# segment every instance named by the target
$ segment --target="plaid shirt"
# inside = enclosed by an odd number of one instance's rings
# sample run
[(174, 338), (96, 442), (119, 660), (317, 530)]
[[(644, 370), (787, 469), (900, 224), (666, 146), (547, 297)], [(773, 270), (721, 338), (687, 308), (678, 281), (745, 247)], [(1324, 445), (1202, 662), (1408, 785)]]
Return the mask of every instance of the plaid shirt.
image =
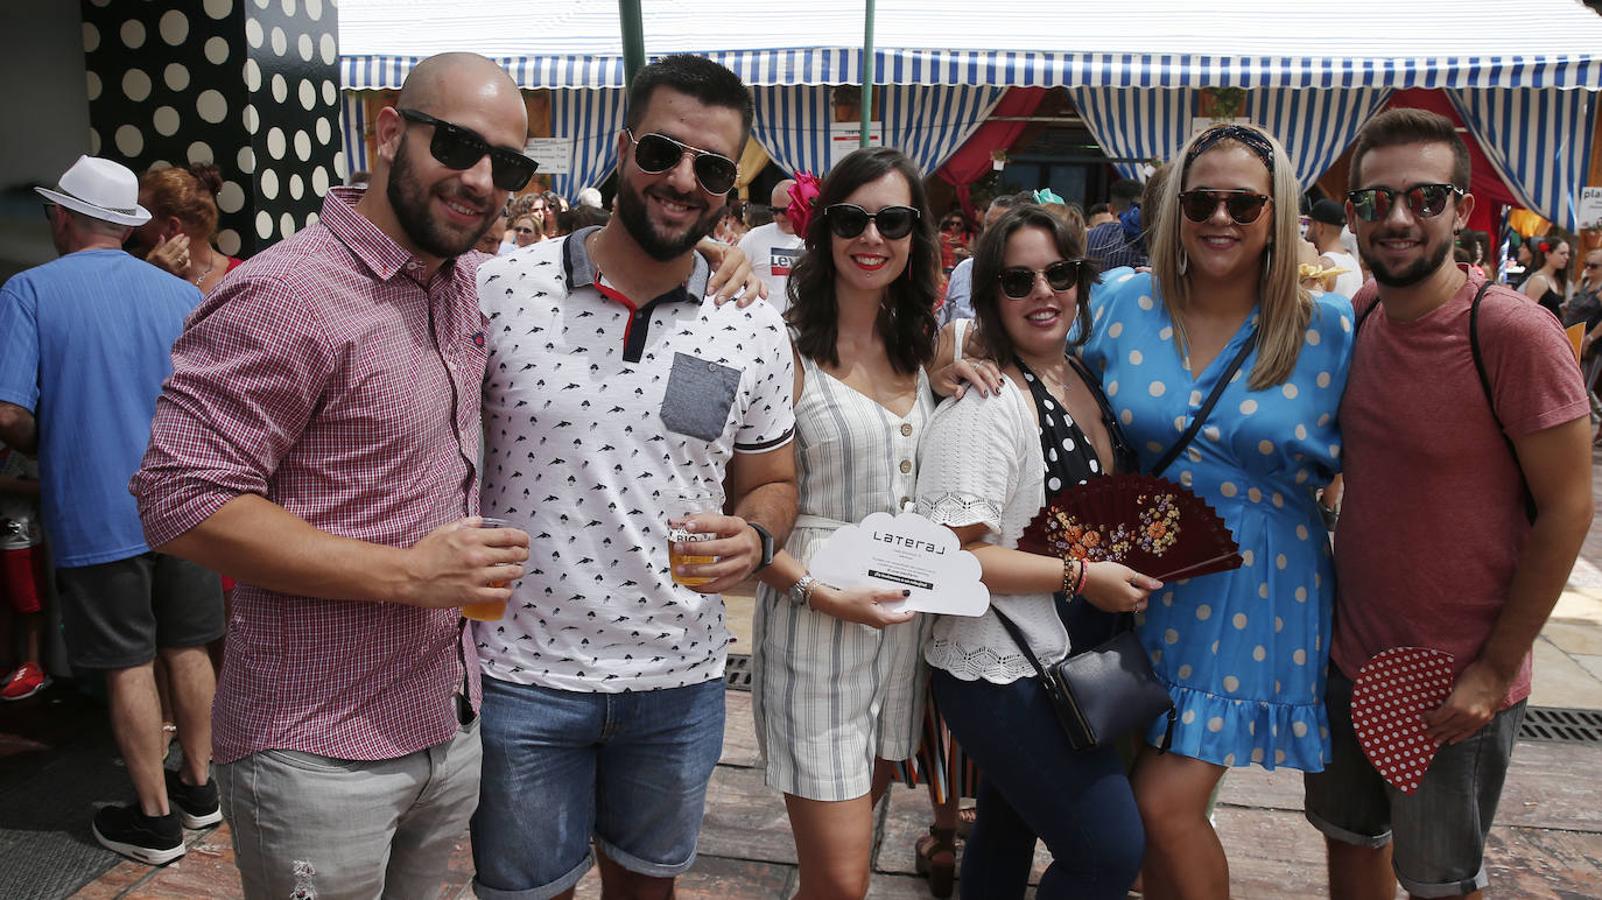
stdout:
[[(422, 265), (353, 208), (361, 191), (338, 188), (325, 199), (320, 222), (257, 256), (234, 273), (192, 315), (173, 351), (174, 371), (157, 406), (150, 446), (131, 484), (152, 547), (188, 532), (237, 495), (256, 493), (328, 533), (398, 547), (411, 546), (434, 527), (477, 512), (481, 385), (485, 369), (484, 326), (475, 291), (477, 253), (445, 264), (427, 284), (420, 283)], [(459, 728), (456, 699), (465, 685), (476, 709), (480, 677), (456, 610), (290, 596), (241, 583), (233, 599), (228, 651), (213, 710), (215, 759), (223, 764), (265, 749), (288, 749), (359, 761), (396, 758), (453, 738)]]

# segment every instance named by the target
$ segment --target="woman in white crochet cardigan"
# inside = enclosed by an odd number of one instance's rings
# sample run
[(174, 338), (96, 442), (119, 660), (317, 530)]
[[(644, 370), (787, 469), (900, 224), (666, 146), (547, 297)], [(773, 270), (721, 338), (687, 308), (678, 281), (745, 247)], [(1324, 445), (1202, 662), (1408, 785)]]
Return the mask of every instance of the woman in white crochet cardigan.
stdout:
[(982, 343), (1004, 376), (1000, 390), (987, 399), (974, 389), (945, 402), (936, 413), (920, 452), (918, 510), (952, 529), (980, 562), (993, 607), (980, 618), (938, 617), (924, 655), (933, 669), (933, 690), (953, 734), (983, 771), (975, 823), (962, 860), (961, 885), (964, 897), (1022, 897), (1037, 836), (1045, 841), (1054, 859), (1036, 889), (1038, 898), (1123, 897), (1139, 871), (1144, 847), (1143, 827), (1122, 765), (1114, 749), (1072, 750), (1032, 667), (995, 615), (999, 608), (1017, 625), (1043, 664), (1060, 661), (1074, 644), (1090, 644), (1107, 631), (1109, 614), (1142, 610), (1157, 581), (1114, 562), (1082, 564), (1016, 550), (1019, 537), (1044, 504), (1047, 494), (1125, 466), (1130, 457), (1098, 383), (1063, 352), (1071, 329), (1087, 334), (1090, 321), (1083, 303), (1096, 272), (1065, 225), (1037, 205), (1015, 207), (986, 232), (974, 257), (973, 299)]

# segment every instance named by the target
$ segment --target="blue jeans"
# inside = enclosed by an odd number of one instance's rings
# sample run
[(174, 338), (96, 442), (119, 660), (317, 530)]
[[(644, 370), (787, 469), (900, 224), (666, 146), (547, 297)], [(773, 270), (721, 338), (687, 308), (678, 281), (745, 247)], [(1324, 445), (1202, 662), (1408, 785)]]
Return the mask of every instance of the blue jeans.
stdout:
[(962, 900), (1010, 900), (1024, 896), (1037, 836), (1045, 842), (1053, 859), (1036, 889), (1039, 900), (1070, 898), (1123, 898), (1138, 874), (1144, 851), (1144, 830), (1124, 768), (1115, 749), (1072, 750), (1036, 678), (1022, 678), (1010, 684), (960, 680), (941, 670), (933, 671), (932, 688), (952, 734), (982, 772), (976, 820), (963, 855), (960, 883)]
[(1414, 897), (1452, 897), (1483, 889), (1489, 884), (1483, 849), (1496, 812), (1527, 701), (1522, 701), (1498, 713), (1487, 725), (1461, 743), (1440, 747), (1417, 791), (1410, 796), (1389, 785), (1370, 763), (1357, 739), (1351, 717), (1352, 681), (1331, 664), (1326, 693), (1333, 759), (1323, 772), (1305, 775), (1305, 817), (1328, 838), (1356, 846), (1379, 848), (1393, 842), (1392, 865), (1400, 884)]
[(609, 859), (628, 871), (652, 877), (673, 877), (690, 868), (694, 860), (708, 782), (721, 754), (724, 729), (724, 683), (719, 679), (688, 687), (629, 693), (584, 693), (513, 684), (485, 676), (483, 707), (483, 764), (479, 807), (471, 822), (475, 893), (484, 900), (546, 900), (574, 886), (593, 863), (592, 837)]

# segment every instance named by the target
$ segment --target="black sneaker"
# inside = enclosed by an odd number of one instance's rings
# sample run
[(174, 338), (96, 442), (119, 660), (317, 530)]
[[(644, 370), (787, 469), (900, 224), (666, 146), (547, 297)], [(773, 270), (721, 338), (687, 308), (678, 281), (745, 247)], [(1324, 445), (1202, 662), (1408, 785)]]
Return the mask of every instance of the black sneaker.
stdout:
[(108, 849), (149, 865), (163, 865), (183, 856), (186, 851), (178, 815), (174, 813), (164, 816), (152, 817), (143, 815), (136, 804), (104, 806), (95, 813), (92, 828), (95, 838)]
[(183, 826), (189, 829), (201, 829), (218, 823), (222, 819), (217, 788), (214, 781), (208, 780), (207, 785), (193, 786), (182, 783), (178, 773), (171, 770), (166, 770), (166, 787), (172, 811), (177, 813)]

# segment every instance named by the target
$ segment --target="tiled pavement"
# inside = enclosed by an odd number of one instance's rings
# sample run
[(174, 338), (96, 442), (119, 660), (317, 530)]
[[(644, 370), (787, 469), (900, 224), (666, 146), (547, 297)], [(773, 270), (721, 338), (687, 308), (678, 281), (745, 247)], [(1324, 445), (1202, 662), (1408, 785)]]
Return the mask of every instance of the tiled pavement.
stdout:
[[(1602, 882), (1602, 780), (1592, 776), (1602, 765), (1602, 747), (1528, 742), (1520, 744), (1491, 840), (1489, 860), (1494, 896), (1563, 899), (1597, 896)], [(795, 890), (795, 856), (780, 796), (762, 785), (746, 693), (730, 692), (728, 726), (723, 759), (713, 778), (698, 863), (680, 882), (679, 896), (685, 900), (734, 900), (788, 897)], [(1233, 893), (1238, 898), (1323, 897), (1322, 841), (1301, 816), (1301, 782), (1297, 772), (1232, 771), (1219, 798), (1218, 827), (1231, 861)], [(239, 896), (226, 825), (206, 833), (193, 833), (189, 856), (161, 870), (123, 861), (74, 896), (84, 898), (230, 898)], [(898, 787), (880, 810), (871, 899), (928, 898), (924, 882), (913, 874), (911, 846), (927, 825), (927, 808), (922, 793)], [(471, 859), (464, 834), (440, 898), (470, 898)], [(599, 886), (593, 872), (579, 886), (582, 900), (599, 898)], [(1037, 857), (1037, 871), (1046, 861), (1043, 851)]]
[[(1602, 896), (1602, 762), (1602, 745), (1525, 742), (1519, 745), (1487, 852), (1494, 897), (1573, 899)], [(0, 871), (0, 896), (57, 897), (72, 892), (52, 877), (19, 883), (3, 874), (26, 853), (32, 870), (47, 871), (55, 859), (78, 861), (100, 852), (87, 831), (88, 800), (77, 787), (77, 774), (110, 766), (114, 753), (104, 733), (102, 714), (69, 701), (59, 710), (39, 710), (59, 717), (54, 725), (19, 736), (0, 718), (0, 762), (37, 766), (37, 779), (10, 777), (0, 770), (0, 851), (11, 855)], [(788, 897), (796, 888), (794, 852), (780, 796), (761, 784), (747, 693), (730, 692), (724, 755), (713, 779), (697, 865), (680, 880), (679, 896), (688, 900), (735, 900)], [(1230, 773), (1220, 796), (1216, 822), (1230, 859), (1233, 893), (1236, 898), (1324, 897), (1322, 841), (1301, 816), (1301, 785), (1297, 772), (1244, 769)], [(1602, 709), (1602, 524), (1592, 530), (1566, 592), (1538, 645), (1533, 705)], [(162, 869), (108, 859), (106, 871), (71, 895), (86, 898), (230, 898), (240, 896), (226, 825), (193, 834), (188, 856)], [(871, 898), (928, 898), (924, 882), (913, 874), (911, 846), (929, 822), (922, 793), (897, 787), (879, 811)], [(441, 898), (471, 898), (471, 858), (465, 834), (457, 849)], [(737, 636), (736, 652), (749, 652), (749, 598), (730, 598), (731, 625)], [(599, 886), (593, 872), (580, 884), (580, 898), (599, 898)], [(1595, 470), (1595, 494), (1602, 498), (1602, 467)], [(48, 747), (64, 751), (60, 757), (40, 753)], [(1047, 861), (1043, 852), (1037, 855), (1037, 871)]]

